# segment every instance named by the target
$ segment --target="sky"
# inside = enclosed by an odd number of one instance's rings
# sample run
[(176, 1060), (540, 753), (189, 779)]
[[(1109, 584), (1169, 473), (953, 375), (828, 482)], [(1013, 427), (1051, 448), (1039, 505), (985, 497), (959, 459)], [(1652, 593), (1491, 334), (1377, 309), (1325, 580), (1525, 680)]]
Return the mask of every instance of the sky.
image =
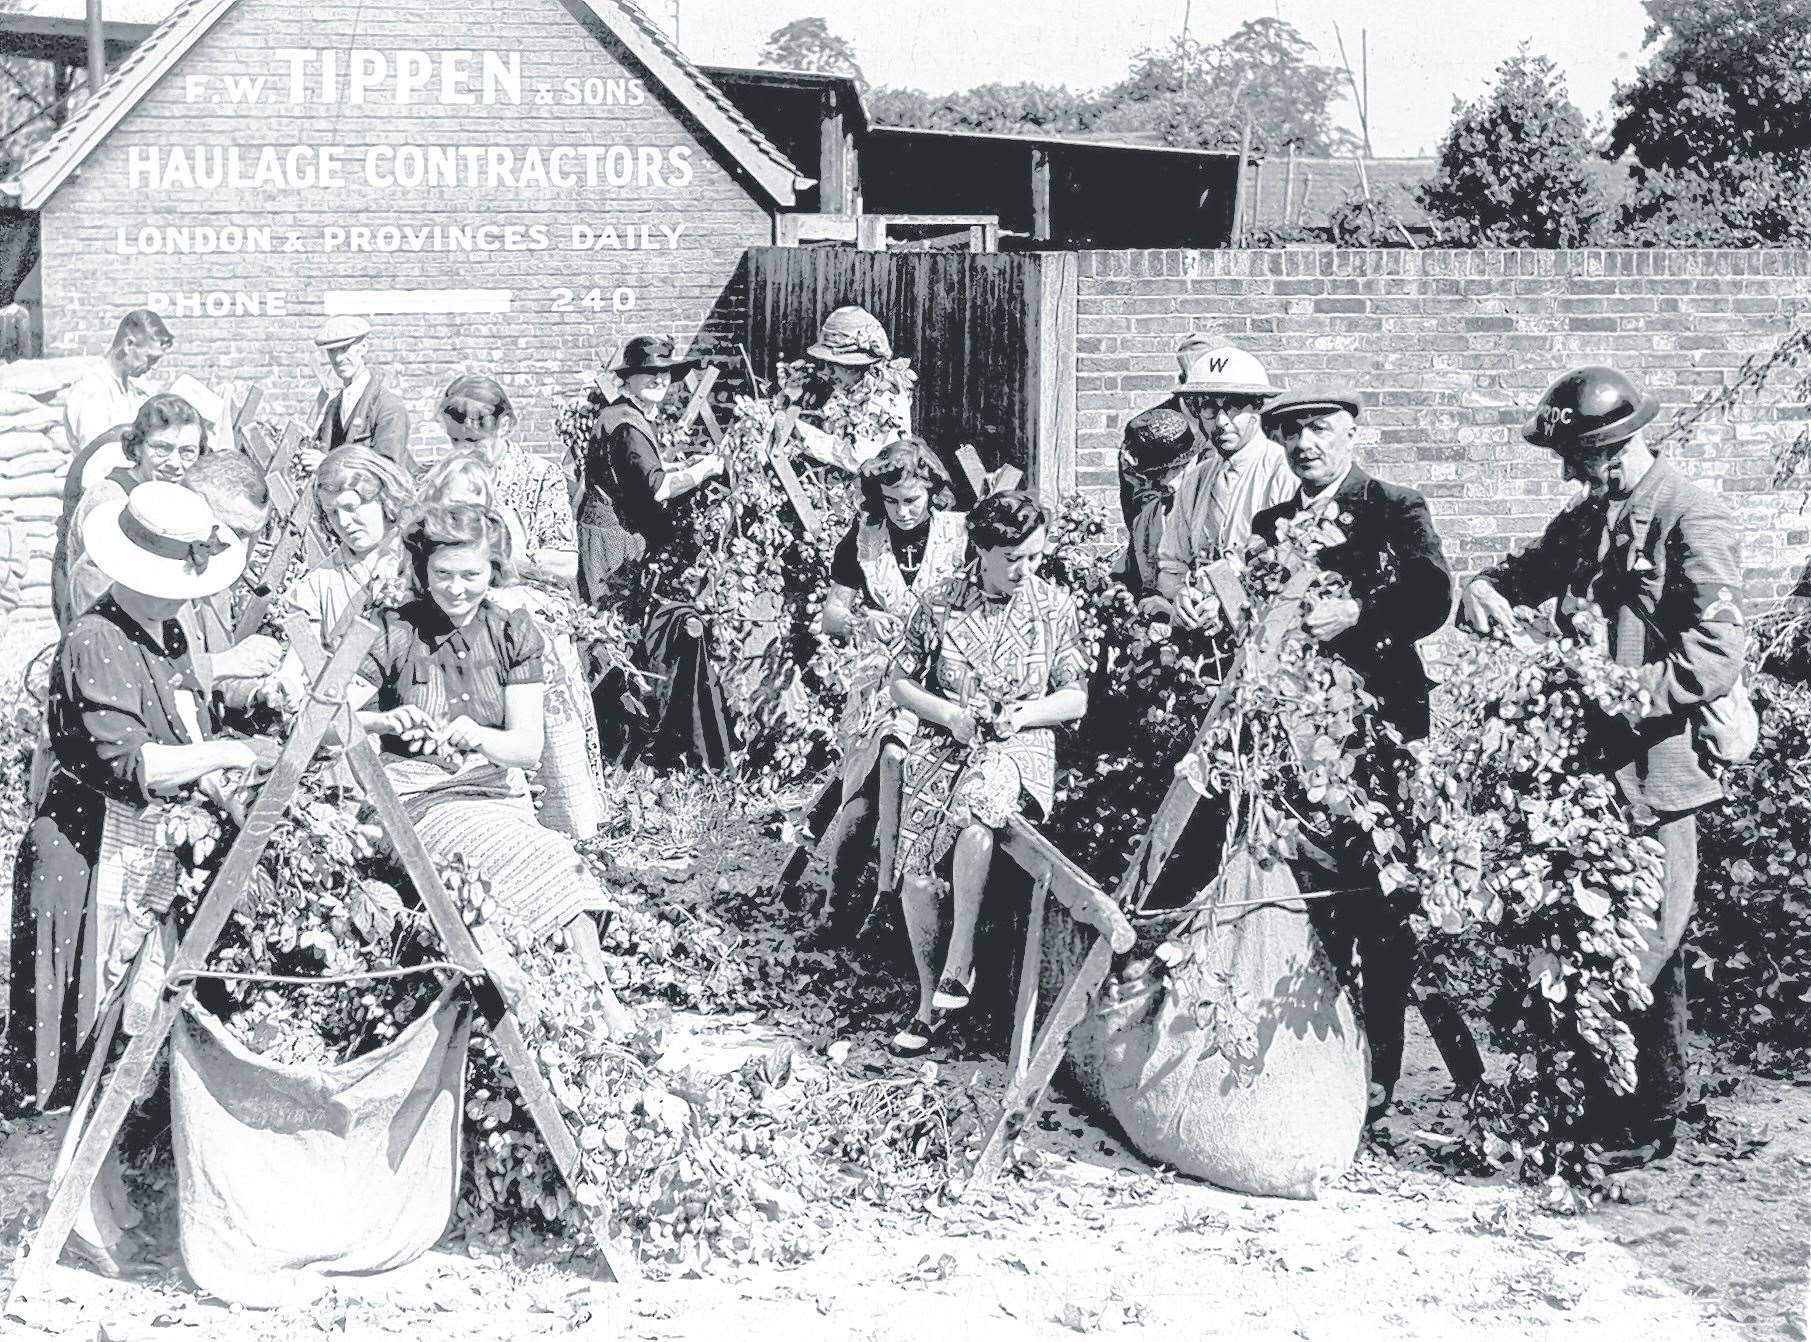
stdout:
[[(1494, 70), (1525, 38), (1566, 72), (1572, 99), (1589, 121), (1606, 113), (1614, 82), (1631, 76), (1640, 62), (1646, 17), (1639, 0), (1497, 0), (1493, 3), (1441, 0), (1070, 0), (641, 0), (644, 10), (668, 21), (678, 4), (680, 45), (699, 63), (754, 65), (768, 33), (799, 17), (823, 16), (832, 32), (852, 42), (870, 83), (948, 92), (996, 81), (1066, 84), (1078, 90), (1100, 88), (1122, 77), (1134, 52), (1177, 36), (1189, 9), (1189, 33), (1199, 41), (1217, 41), (1250, 17), (1283, 17), (1315, 45), (1319, 61), (1337, 67), (1336, 19), (1357, 73), (1361, 31), (1368, 32), (1371, 138), (1378, 157), (1433, 154), (1450, 118), (1454, 97), (1471, 99), (1487, 88)], [(1350, 97), (1339, 107), (1339, 121), (1358, 133), (1357, 113)]]

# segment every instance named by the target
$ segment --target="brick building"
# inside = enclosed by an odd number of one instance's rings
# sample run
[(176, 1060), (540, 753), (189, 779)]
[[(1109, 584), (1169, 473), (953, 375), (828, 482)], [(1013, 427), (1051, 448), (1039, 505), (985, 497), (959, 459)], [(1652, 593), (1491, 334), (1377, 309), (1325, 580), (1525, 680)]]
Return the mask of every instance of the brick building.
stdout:
[(185, 0), (20, 172), (21, 207), (40, 212), (47, 353), (101, 352), (122, 310), (143, 304), (164, 312), (179, 342), (168, 367), (214, 381), (259, 380), (269, 405), (293, 413), (312, 404), (323, 370), (309, 337), (325, 314), (363, 312), (377, 328), (372, 357), (424, 418), (441, 386), (459, 370), (493, 371), (519, 399), (530, 442), (546, 443), (559, 400), (588, 384), (600, 361), (629, 333), (666, 332), (693, 349), (733, 351), (742, 323), (739, 276), (746, 247), (771, 241), (773, 212), (791, 208), (807, 180), (635, 7), (612, 0), (490, 0), (478, 24), (470, 7), (381, 0), (326, 5), (310, 0)]

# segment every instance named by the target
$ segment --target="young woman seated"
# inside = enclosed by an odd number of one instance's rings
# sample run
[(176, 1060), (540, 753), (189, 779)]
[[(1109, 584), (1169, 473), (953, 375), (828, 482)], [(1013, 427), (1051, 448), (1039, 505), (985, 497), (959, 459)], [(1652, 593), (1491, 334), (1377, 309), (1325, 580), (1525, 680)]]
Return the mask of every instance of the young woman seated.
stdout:
[(562, 931), (592, 972), (617, 1029), (628, 1022), (609, 991), (591, 910), (608, 907), (599, 882), (568, 839), (538, 822), (522, 772), (541, 759), (545, 697), (544, 642), (526, 611), (505, 611), (491, 596), (508, 571), (508, 544), (499, 514), (471, 505), (429, 504), (404, 532), (403, 548), (414, 595), (401, 606), (376, 613), (380, 631), (359, 673), (366, 686), (361, 724), (382, 738), (387, 771), (430, 854), (463, 857), (488, 884), (505, 918), (533, 938)]
[(880, 892), (892, 891), (900, 772), (917, 720), (893, 701), (886, 673), (912, 613), (922, 598), (963, 566), (968, 538), (962, 515), (952, 510), (948, 475), (934, 453), (921, 439), (897, 439), (862, 465), (859, 474), (861, 509), (833, 554), (830, 588), (821, 618), (825, 635), (851, 645), (856, 655), (841, 732), (841, 786), (832, 871), (831, 913), (846, 914), (857, 904), (855, 887), (878, 840)]
[(333, 556), (294, 582), (285, 592), (285, 601), (309, 620), (325, 647), (333, 647), (349, 609), (362, 609), (371, 595), (397, 587), (404, 572), (398, 529), (416, 500), (411, 476), (389, 459), (365, 447), (350, 444), (328, 453), (316, 472), (313, 497), (316, 520), (323, 534), (335, 541)]
[[(1068, 592), (1037, 575), (1047, 546), (1047, 516), (1031, 494), (1016, 491), (987, 496), (968, 515), (968, 533), (975, 557), (928, 593), (907, 622), (902, 649), (891, 670), (892, 697), (920, 720), (904, 761), (898, 846), (903, 913), (921, 986), (918, 1010), (893, 1039), (894, 1052), (911, 1057), (928, 1049), (946, 1013), (966, 1010), (975, 984), (974, 939), (997, 833), (1015, 814), (1047, 815), (1052, 804), (1055, 768), (1054, 726), (1081, 718), (1087, 710), (1086, 663), (1075, 602)], [(939, 933), (945, 890), (953, 891), (947, 941)], [(947, 858), (951, 879), (939, 878)]]

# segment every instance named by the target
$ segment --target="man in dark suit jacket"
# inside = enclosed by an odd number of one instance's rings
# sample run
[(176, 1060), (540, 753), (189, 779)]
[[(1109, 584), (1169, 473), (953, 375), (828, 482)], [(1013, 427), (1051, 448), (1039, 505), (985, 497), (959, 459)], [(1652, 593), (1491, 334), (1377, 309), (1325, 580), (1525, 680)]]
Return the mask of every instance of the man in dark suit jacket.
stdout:
[(1608, 1168), (1630, 1168), (1670, 1152), (1685, 1092), (1686, 998), (1681, 946), (1693, 906), (1697, 871), (1696, 810), (1721, 798), (1722, 788), (1699, 755), (1700, 716), (1727, 697), (1739, 678), (1746, 644), (1737, 520), (1729, 507), (1649, 449), (1640, 431), (1658, 411), (1657, 402), (1617, 369), (1587, 365), (1555, 381), (1522, 432), (1528, 441), (1557, 453), (1566, 479), (1586, 485), (1585, 494), (1557, 516), (1534, 545), (1477, 576), (1466, 587), (1461, 622), (1482, 633), (1517, 637), (1514, 608), (1556, 599), (1561, 627), (1571, 619), (1571, 598), (1596, 604), (1608, 622), (1611, 654), (1621, 666), (1638, 668), (1650, 706), (1628, 729), (1608, 760), (1632, 815), (1665, 849), (1666, 883), (1658, 929), (1650, 934), (1642, 966), (1654, 1004), (1630, 1023), (1638, 1046), (1637, 1088), (1632, 1096), (1593, 1096), (1590, 1138), (1606, 1148)]
[[(1281, 443), (1302, 489), (1297, 495), (1256, 515), (1253, 540), (1275, 544), (1280, 523), (1323, 509), (1346, 537), (1319, 552), (1321, 567), (1348, 580), (1349, 595), (1320, 600), (1305, 617), (1306, 629), (1334, 656), (1361, 673), (1381, 715), (1411, 742), (1429, 731), (1429, 683), (1416, 643), (1444, 626), (1452, 610), (1453, 582), (1429, 508), (1420, 493), (1372, 477), (1354, 462), (1353, 433), (1360, 406), (1356, 394), (1302, 392), (1282, 395), (1265, 406), (1261, 428)], [(1413, 974), (1415, 943), (1408, 921), (1414, 896), (1382, 894), (1368, 842), (1361, 833), (1335, 833), (1326, 848), (1330, 860), (1306, 862), (1306, 879), (1346, 893), (1311, 904), (1322, 940), (1341, 972), (1350, 975), (1354, 951), (1361, 978), (1360, 1003), (1371, 1054), (1371, 1111), (1374, 1118), (1388, 1106), (1401, 1070), (1404, 1017)], [(1475, 1079), (1450, 1050), (1445, 1038), (1441, 1049), (1461, 1086)], [(1386, 787), (1401, 762), (1391, 759), (1370, 762)]]
[(306, 468), (313, 471), (327, 452), (349, 444), (368, 447), (414, 475), (417, 466), (409, 446), (410, 420), (406, 404), (367, 364), (370, 323), (354, 315), (329, 318), (316, 333), (315, 344), (323, 350), (342, 388), (328, 399), (312, 447), (301, 448), (298, 454)]

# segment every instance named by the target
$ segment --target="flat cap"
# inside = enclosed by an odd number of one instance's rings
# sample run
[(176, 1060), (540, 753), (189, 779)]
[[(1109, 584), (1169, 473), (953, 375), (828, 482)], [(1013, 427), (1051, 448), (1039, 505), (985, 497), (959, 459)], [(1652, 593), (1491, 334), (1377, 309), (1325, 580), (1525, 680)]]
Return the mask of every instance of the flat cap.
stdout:
[(1284, 421), (1315, 417), (1343, 409), (1355, 419), (1360, 416), (1361, 404), (1357, 392), (1341, 389), (1332, 391), (1320, 391), (1308, 390), (1287, 392), (1267, 402), (1261, 410), (1261, 424), (1265, 432)]
[(372, 328), (365, 318), (354, 315), (341, 315), (327, 319), (317, 330), (313, 340), (317, 347), (325, 349), (346, 345), (369, 336)]

